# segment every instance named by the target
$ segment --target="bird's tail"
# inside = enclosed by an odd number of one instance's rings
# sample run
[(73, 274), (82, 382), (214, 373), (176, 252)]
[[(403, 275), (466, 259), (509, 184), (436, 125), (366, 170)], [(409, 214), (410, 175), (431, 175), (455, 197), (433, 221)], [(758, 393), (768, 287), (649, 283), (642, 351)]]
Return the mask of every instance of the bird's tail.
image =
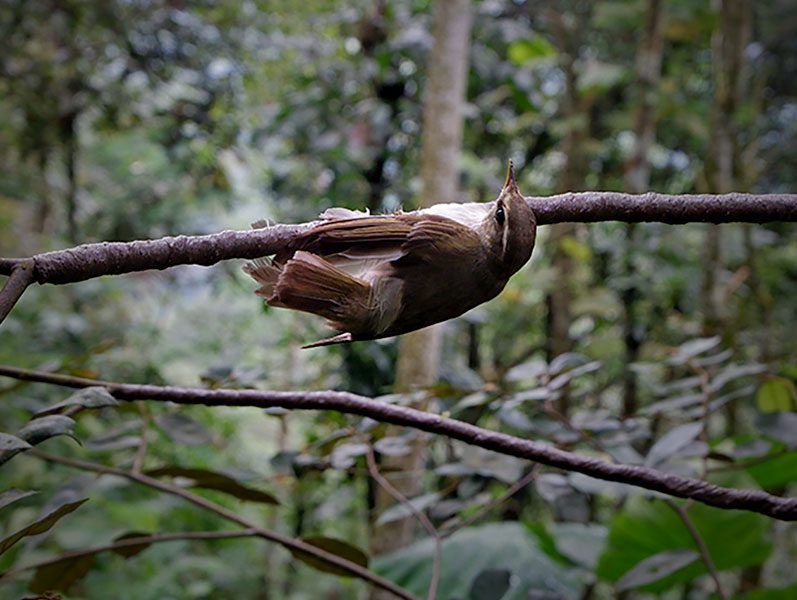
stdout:
[[(352, 276), (318, 256), (304, 251), (297, 251), (281, 270), (271, 288), (272, 293), (267, 299), (269, 305), (294, 309), (322, 316), (330, 321), (330, 325), (339, 331), (351, 331), (367, 321), (370, 290), (369, 284)], [(260, 272), (268, 279), (272, 275), (268, 269)], [(261, 289), (268, 288), (269, 283), (262, 283)], [(258, 280), (257, 276), (250, 272)]]

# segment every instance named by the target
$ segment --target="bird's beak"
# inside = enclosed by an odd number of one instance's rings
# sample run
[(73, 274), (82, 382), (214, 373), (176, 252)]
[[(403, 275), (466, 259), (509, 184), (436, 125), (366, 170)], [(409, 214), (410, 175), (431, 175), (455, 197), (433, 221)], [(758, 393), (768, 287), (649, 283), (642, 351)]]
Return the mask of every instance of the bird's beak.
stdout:
[(512, 160), (510, 159), (508, 162), (506, 178), (502, 189), (499, 198), (503, 198), (506, 202), (511, 198), (515, 199), (523, 197), (519, 190), (515, 177)]

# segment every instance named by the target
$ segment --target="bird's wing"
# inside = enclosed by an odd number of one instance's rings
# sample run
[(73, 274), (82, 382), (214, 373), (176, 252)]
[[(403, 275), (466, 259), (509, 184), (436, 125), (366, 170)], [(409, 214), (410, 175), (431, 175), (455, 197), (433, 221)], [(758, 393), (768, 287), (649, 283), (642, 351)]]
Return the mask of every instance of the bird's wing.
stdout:
[(336, 220), (320, 224), (301, 236), (297, 248), (322, 256), (332, 264), (354, 276), (368, 281), (377, 275), (386, 263), (401, 261), (439, 261), (446, 262), (461, 259), (462, 253), (471, 252), (482, 244), (478, 234), (468, 226), (443, 216), (418, 211), (391, 215), (360, 217), (349, 219)]
[(401, 257), (403, 253), (402, 247), (409, 235), (413, 224), (392, 214), (382, 216), (360, 216), (349, 219), (339, 219), (320, 224), (300, 236), (296, 248), (324, 257), (327, 261), (355, 277), (368, 281), (375, 277), (380, 267)]
[(448, 262), (461, 261), (463, 255), (477, 257), (481, 255), (480, 251), (482, 244), (481, 239), (475, 230), (468, 226), (445, 217), (434, 215), (423, 215), (413, 226), (402, 247), (402, 256), (399, 260), (408, 261), (422, 261), (442, 263)]

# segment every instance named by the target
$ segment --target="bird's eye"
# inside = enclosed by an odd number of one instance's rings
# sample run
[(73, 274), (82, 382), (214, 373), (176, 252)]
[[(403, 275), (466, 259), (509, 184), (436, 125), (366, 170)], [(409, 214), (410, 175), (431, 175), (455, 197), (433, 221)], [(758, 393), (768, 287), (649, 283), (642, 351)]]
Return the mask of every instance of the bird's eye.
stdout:
[(495, 218), (497, 222), (500, 226), (503, 226), (505, 219), (505, 212), (503, 207), (499, 206), (496, 211), (495, 214)]

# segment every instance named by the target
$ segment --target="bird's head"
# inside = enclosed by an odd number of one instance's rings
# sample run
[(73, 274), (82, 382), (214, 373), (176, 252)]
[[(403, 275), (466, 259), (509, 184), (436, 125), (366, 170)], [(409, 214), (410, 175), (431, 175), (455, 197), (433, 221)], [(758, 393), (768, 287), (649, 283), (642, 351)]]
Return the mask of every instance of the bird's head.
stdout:
[(483, 222), (482, 229), (486, 244), (491, 254), (497, 260), (500, 269), (510, 275), (520, 269), (530, 258), (534, 245), (536, 233), (536, 218), (518, 188), (514, 175), (512, 162), (510, 160), (504, 185), (498, 197), (494, 202)]

